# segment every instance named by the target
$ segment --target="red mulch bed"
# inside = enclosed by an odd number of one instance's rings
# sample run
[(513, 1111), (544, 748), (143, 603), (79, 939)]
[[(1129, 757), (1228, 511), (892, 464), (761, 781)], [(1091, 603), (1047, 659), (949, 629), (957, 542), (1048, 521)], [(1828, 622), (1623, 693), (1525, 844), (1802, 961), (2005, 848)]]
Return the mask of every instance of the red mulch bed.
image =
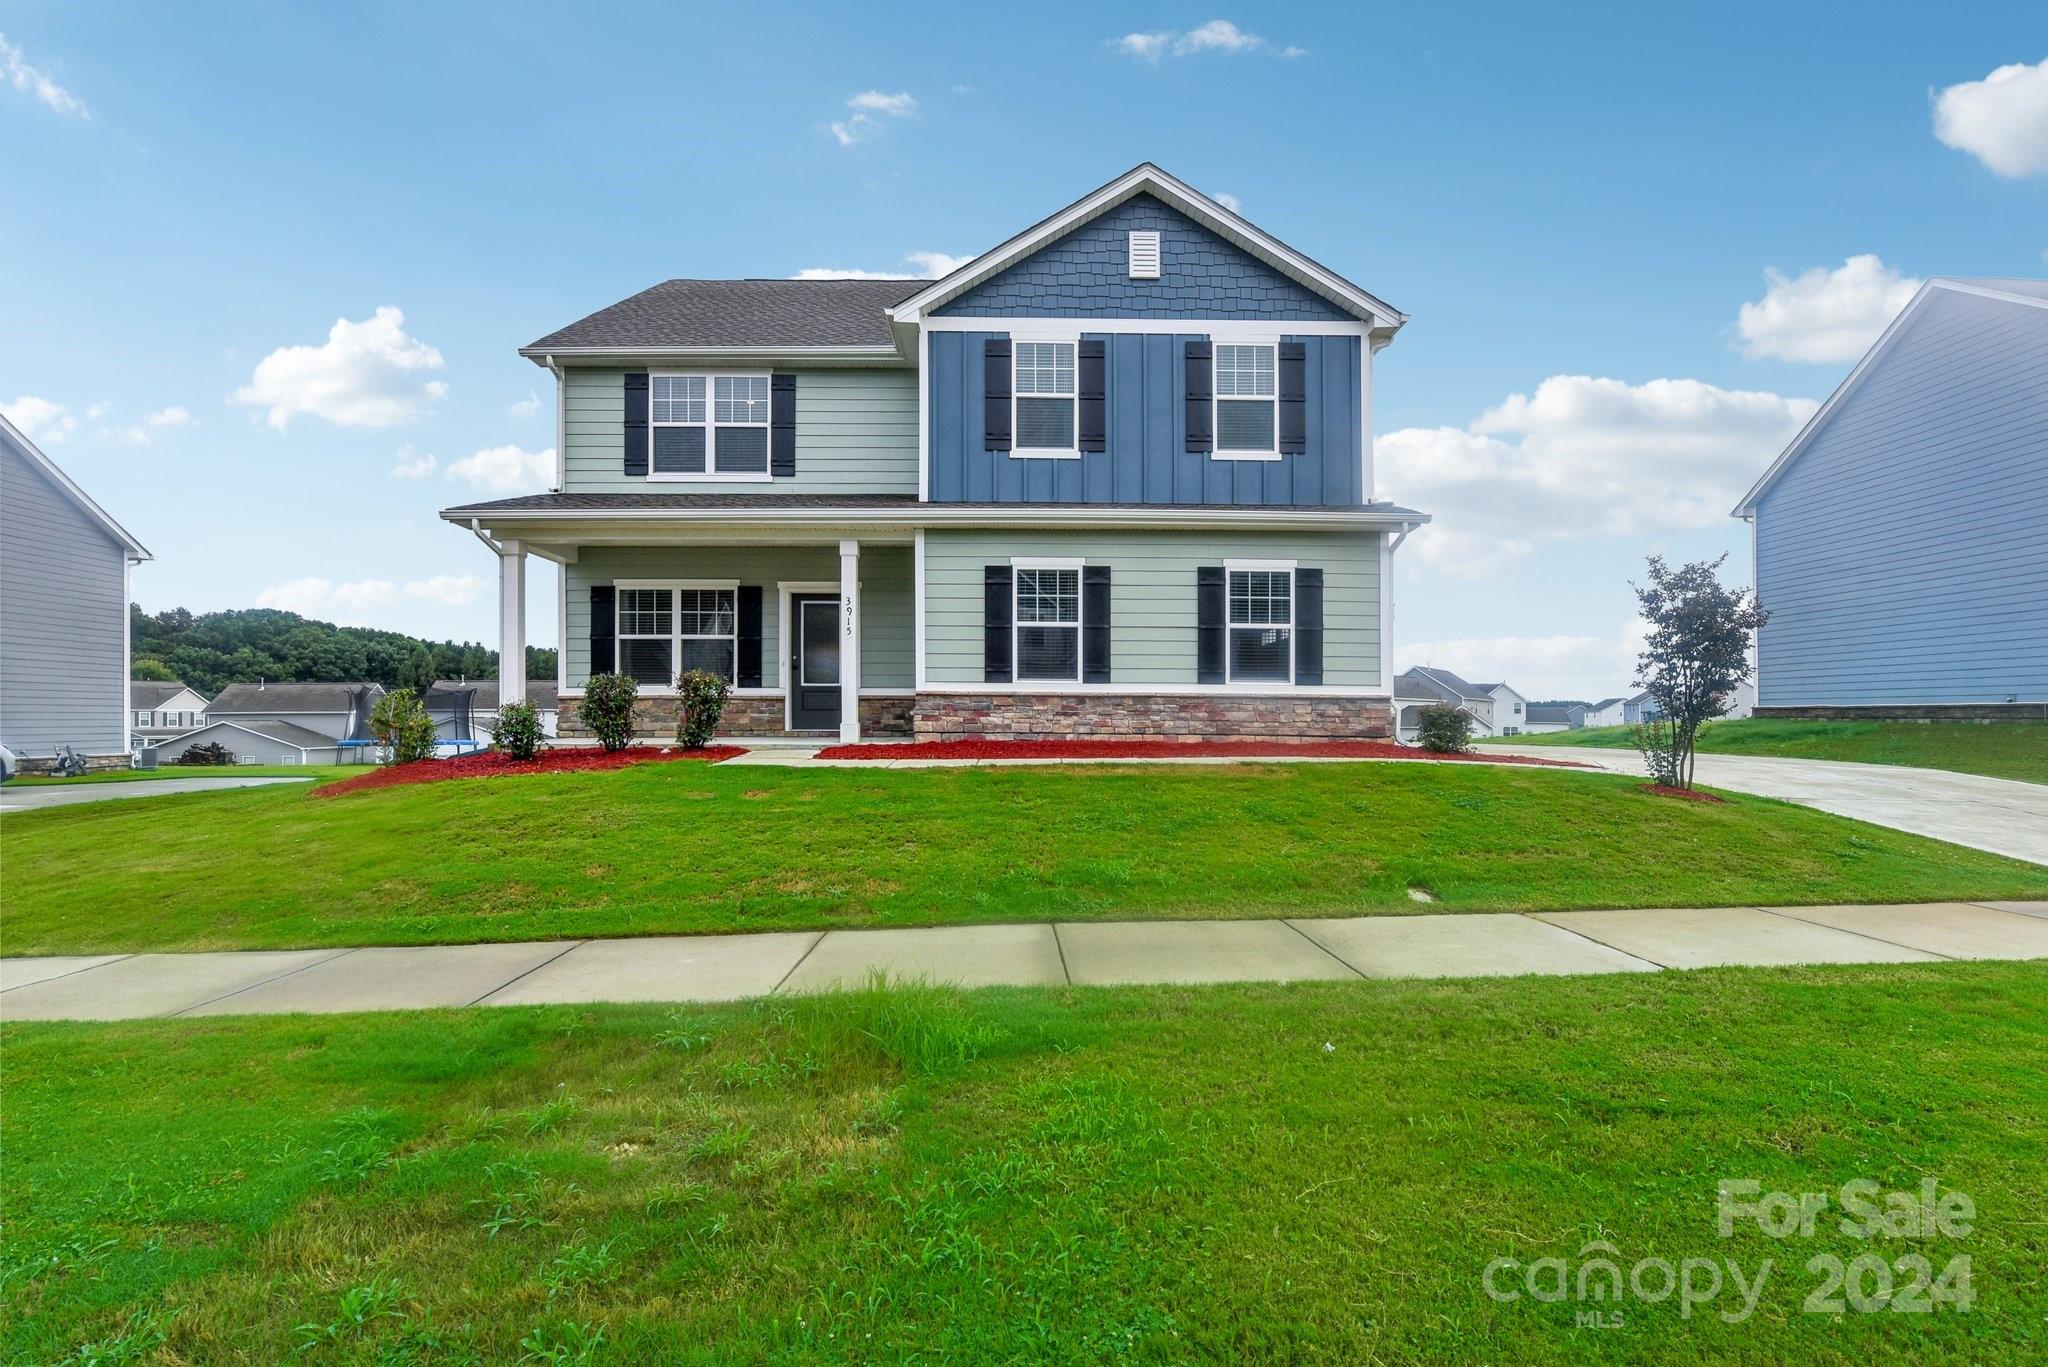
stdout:
[(1009, 759), (1014, 760), (1176, 758), (1250, 758), (1283, 757), (1395, 759), (1585, 768), (1589, 766), (1570, 761), (1476, 753), (1440, 754), (1384, 741), (1346, 740), (1318, 742), (1243, 741), (1214, 742), (1071, 740), (959, 740), (827, 747), (819, 752), (819, 758), (883, 761), (901, 759)]
[(695, 752), (678, 748), (632, 747), (611, 753), (597, 748), (557, 748), (544, 751), (530, 762), (513, 762), (499, 752), (485, 751), (451, 758), (424, 760), (398, 765), (387, 765), (315, 789), (314, 796), (331, 797), (365, 790), (466, 778), (618, 769), (629, 765), (655, 761), (720, 761), (745, 753), (743, 746), (709, 746)]
[(1641, 784), (1638, 790), (1654, 795), (1712, 804), (1724, 804), (1726, 799), (1711, 793), (1656, 784)]

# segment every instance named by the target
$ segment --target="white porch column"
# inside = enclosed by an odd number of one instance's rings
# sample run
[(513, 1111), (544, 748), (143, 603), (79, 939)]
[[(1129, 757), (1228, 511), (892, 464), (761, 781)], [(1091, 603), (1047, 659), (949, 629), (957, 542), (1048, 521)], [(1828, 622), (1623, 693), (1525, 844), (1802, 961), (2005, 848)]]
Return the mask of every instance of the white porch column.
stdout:
[(515, 539), (500, 543), (500, 630), (499, 693), (500, 705), (526, 700), (525, 635), (526, 603), (526, 554), (523, 544)]
[(840, 739), (843, 744), (857, 741), (860, 736), (859, 707), (860, 645), (859, 564), (859, 542), (849, 539), (840, 541), (840, 590), (842, 602), (842, 632), (840, 654), (841, 705)]

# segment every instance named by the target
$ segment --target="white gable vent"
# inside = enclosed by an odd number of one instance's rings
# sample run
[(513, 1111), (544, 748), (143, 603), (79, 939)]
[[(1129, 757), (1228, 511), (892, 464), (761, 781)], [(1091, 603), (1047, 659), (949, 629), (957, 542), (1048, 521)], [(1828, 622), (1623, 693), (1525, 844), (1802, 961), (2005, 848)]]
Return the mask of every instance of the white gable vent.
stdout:
[(1159, 279), (1161, 274), (1161, 254), (1160, 233), (1156, 231), (1131, 231), (1128, 235), (1128, 276), (1133, 279)]

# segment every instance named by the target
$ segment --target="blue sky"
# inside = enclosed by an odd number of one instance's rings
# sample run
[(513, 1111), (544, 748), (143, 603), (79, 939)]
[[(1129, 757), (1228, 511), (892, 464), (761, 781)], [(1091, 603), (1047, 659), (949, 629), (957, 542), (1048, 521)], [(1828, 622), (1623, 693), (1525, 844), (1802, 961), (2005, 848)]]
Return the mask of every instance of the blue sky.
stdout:
[[(146, 608), (286, 605), (330, 618), (489, 641), (495, 630), (490, 557), (433, 513), (452, 502), (541, 488), (553, 417), (547, 379), (515, 347), (662, 278), (853, 269), (903, 274), (982, 250), (1142, 159), (1156, 161), (1414, 316), (1375, 370), (1380, 492), (1439, 515), (1401, 551), (1397, 632), (1404, 655), (1550, 692), (1617, 693), (1627, 684), (1632, 575), (1651, 550), (1685, 558), (1733, 549), (1732, 572), (1748, 576), (1746, 534), (1723, 515), (1921, 276), (2048, 275), (2048, 32), (2037, 5), (1870, 8), (1849, 24), (1822, 6), (1586, 7), (1299, 6), (614, 6), (583, 20), (558, 6), (172, 6), (0, 3), (0, 134), (11, 186), (0, 211), (0, 404), (158, 556), (134, 581)], [(533, 592), (532, 639), (553, 638), (553, 573), (542, 566)]]

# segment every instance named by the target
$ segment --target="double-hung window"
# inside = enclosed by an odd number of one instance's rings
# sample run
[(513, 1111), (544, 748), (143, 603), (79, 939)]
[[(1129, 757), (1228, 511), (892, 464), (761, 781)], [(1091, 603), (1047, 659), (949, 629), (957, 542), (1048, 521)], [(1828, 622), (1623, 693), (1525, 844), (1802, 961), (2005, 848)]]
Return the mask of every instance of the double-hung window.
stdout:
[(728, 586), (619, 586), (615, 594), (618, 668), (645, 687), (672, 688), (681, 673), (699, 669), (731, 679), (736, 675), (736, 588)]
[(1014, 570), (1015, 598), (1015, 676), (1017, 680), (1079, 681), (1080, 673), (1081, 598), (1079, 564), (1066, 565), (1017, 566)]
[(1214, 450), (1219, 457), (1246, 459), (1278, 458), (1276, 402), (1277, 348), (1275, 344), (1217, 344), (1214, 349)]
[(735, 590), (730, 588), (686, 588), (678, 590), (678, 628), (680, 643), (680, 673), (697, 670), (718, 674), (729, 682), (734, 678), (736, 631)]
[(1293, 619), (1292, 570), (1288, 568), (1232, 569), (1228, 571), (1229, 681), (1293, 682)]
[(1020, 341), (1014, 342), (1013, 427), (1015, 456), (1079, 456), (1076, 431), (1076, 342), (1067, 341)]
[(768, 375), (655, 375), (650, 378), (651, 479), (718, 478), (765, 479), (769, 473), (769, 382)]
[(616, 592), (618, 668), (640, 684), (658, 687), (672, 687), (675, 680), (673, 591), (665, 588), (620, 588)]

